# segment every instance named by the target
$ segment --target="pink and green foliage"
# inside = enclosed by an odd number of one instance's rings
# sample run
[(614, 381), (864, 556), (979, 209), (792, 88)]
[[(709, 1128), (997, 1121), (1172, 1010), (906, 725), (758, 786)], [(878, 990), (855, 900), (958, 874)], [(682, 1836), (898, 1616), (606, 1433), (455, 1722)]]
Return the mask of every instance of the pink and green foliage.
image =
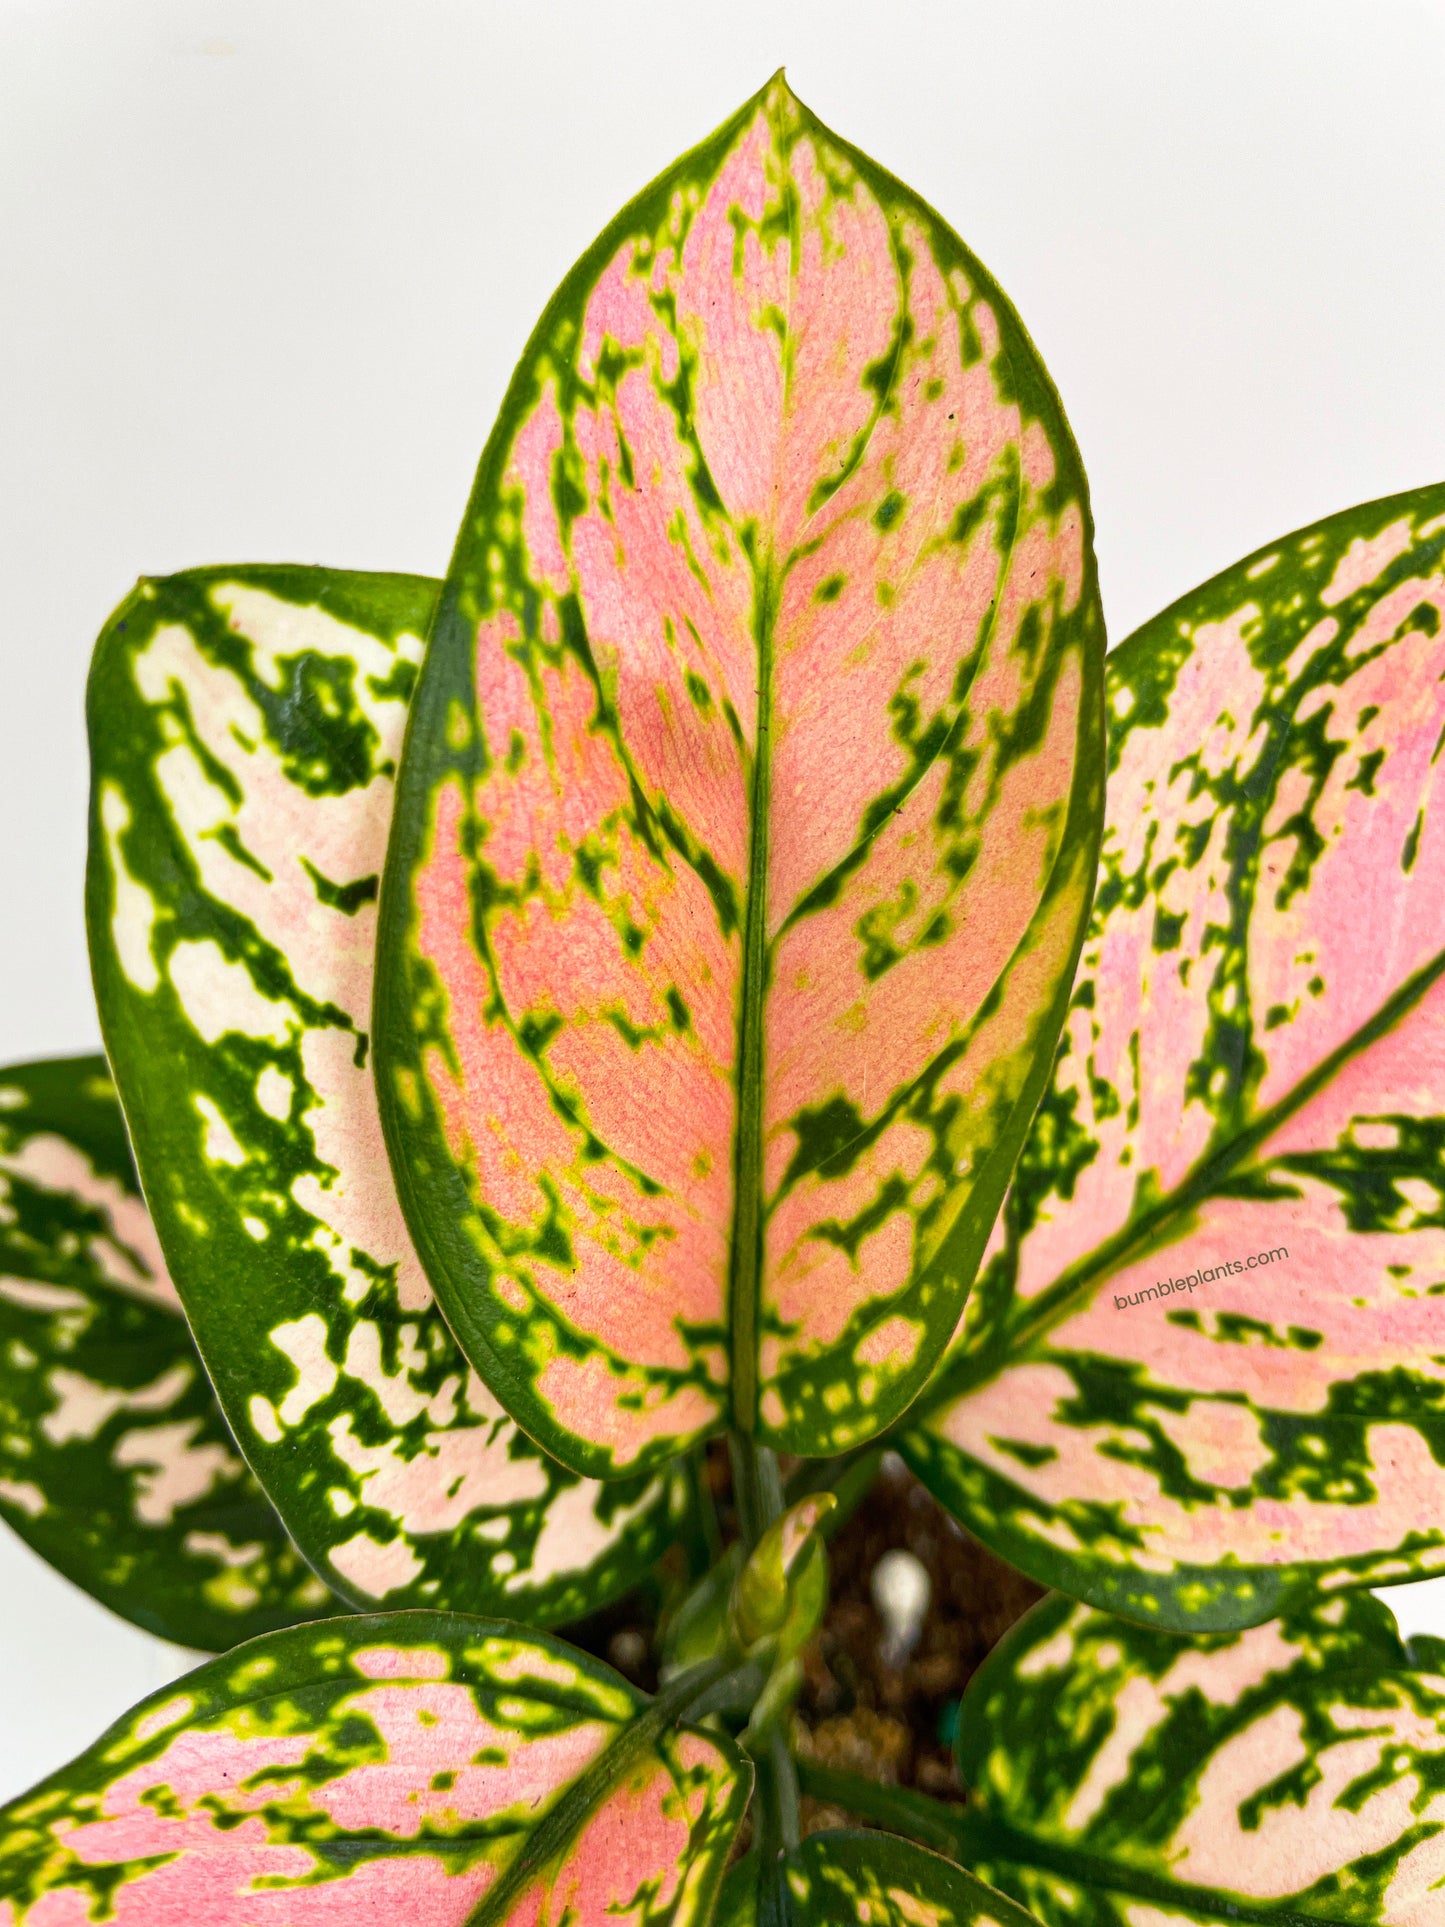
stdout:
[(137, 1186), (119, 1107), (104, 1058), (82, 1057), (8, 1067), (0, 1072), (0, 1513), (37, 1552), (106, 1605), (143, 1627), (184, 1645), (213, 1650), (340, 1606), (303, 1562), (236, 1449), (193, 1343)]
[(1236, 1633), (1191, 1641), (1126, 1623), (1059, 1597), (1047, 1598), (996, 1647), (968, 1687), (959, 1729), (959, 1768), (969, 1801), (963, 1819), (972, 1866), (1051, 1927), (1124, 1927), (1143, 1921), (1393, 1922), (1405, 1927), (1439, 1920), (1445, 1768), (1445, 1646), (1429, 1639), (1403, 1646), (1388, 1610), (1365, 1594)]
[(352, 1617), (258, 1639), (174, 1683), (138, 1707), (79, 1758), (0, 1813), (0, 1927), (69, 1927), (103, 1918), (121, 1927), (402, 1927), (703, 1927), (746, 1804), (748, 1766), (724, 1737), (658, 1725), (641, 1696), (608, 1668), (553, 1639), (501, 1622), (416, 1612)]
[(1166, 1626), (1231, 1627), (1260, 1621), (1309, 1591), (1418, 1577), (1445, 1567), (1445, 1390), (1440, 1292), (1445, 1289), (1445, 819), (1433, 795), (1445, 730), (1445, 488), (1435, 487), (1352, 510), (1264, 549), (1168, 609), (1109, 657), (1110, 781), (1096, 905), (1058, 1061), (951, 1364), (902, 1442), (917, 1471), (974, 1531), (1024, 1568), (1080, 1597)]
[[(1445, 1568), (1445, 839), (1432, 791), (1445, 740), (1445, 487), (1364, 506), (1259, 552), (1160, 615), (1105, 665), (1085, 482), (1057, 397), (1008, 301), (938, 215), (802, 109), (779, 78), (619, 215), (567, 277), (529, 343), (485, 452), (447, 582), (293, 567), (210, 568), (140, 584), (102, 632), (92, 671), (89, 941), (116, 1098), (97, 1059), (0, 1072), (0, 1507), (35, 1547), (120, 1612), (194, 1643), (264, 1634), (157, 1695), (0, 1817), (0, 1927), (1029, 1927), (1156, 1927), (1176, 1921), (1439, 1925), (1445, 1872), (1445, 1645), (1405, 1644), (1364, 1586)], [(790, 1712), (827, 1598), (826, 1534), (863, 1492), (889, 1438), (979, 1537), (1058, 1588), (983, 1665), (961, 1708), (962, 1809), (789, 1755)], [(655, 1697), (534, 1627), (587, 1613), (631, 1585), (659, 1612)], [(739, 1541), (725, 1546), (691, 1446), (729, 1427)], [(802, 1789), (899, 1833), (798, 1833)], [(753, 1850), (722, 1879), (757, 1765)], [(781, 1479), (775, 1448), (843, 1461)], [(421, 1607), (290, 1625), (332, 1605)]]
[(553, 1463), (518, 1431), (462, 1355), (441, 1318), (401, 1218), (382, 1143), (368, 1056), (376, 903), (402, 729), (437, 585), (412, 577), (246, 567), (203, 570), (140, 584), (97, 643), (89, 696), (93, 781), (88, 910), (93, 964), (104, 1033), (168, 1264), (235, 1435), (308, 1559), (349, 1600), (521, 1612), (540, 1624), (581, 1613), (618, 1591), (671, 1537), (673, 1489), (661, 1476), (600, 1489)]
[(433, 628), (403, 759), (381, 937), (377, 1045), (381, 1099), (406, 1214), (450, 1324), (504, 1405), (561, 1460), (603, 1477), (663, 1459), (727, 1423), (787, 1450), (824, 1455), (875, 1434), (913, 1398), (953, 1330), (1052, 1052), (1091, 885), (1100, 798), (1102, 636), (1083, 469), (1029, 338), (985, 271), (930, 208), (815, 121), (779, 79), (614, 220), (557, 291), (525, 353), (484, 456)]

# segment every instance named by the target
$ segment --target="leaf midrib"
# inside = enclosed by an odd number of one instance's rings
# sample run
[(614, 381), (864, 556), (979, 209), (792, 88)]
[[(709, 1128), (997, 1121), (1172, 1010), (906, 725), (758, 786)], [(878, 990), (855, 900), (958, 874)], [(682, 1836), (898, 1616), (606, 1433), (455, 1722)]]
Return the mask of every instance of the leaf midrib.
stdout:
[[(768, 871), (771, 793), (773, 642), (780, 587), (770, 530), (764, 549), (754, 559), (755, 626), (758, 655), (753, 767), (750, 785), (749, 855), (739, 993), (738, 1065), (732, 1236), (728, 1277), (728, 1320), (730, 1339), (730, 1407), (733, 1428), (747, 1439), (758, 1430), (759, 1322), (763, 1267), (763, 1120), (765, 1085), (764, 1012), (770, 956), (767, 931)], [(800, 239), (796, 196), (788, 196), (789, 270), (787, 308), (782, 336), (785, 354), (782, 417), (786, 422), (793, 375), (790, 341)], [(778, 457), (785, 440), (780, 431)], [(779, 486), (775, 472), (775, 505)]]
[(758, 699), (750, 805), (752, 813), (740, 991), (733, 1231), (729, 1268), (729, 1321), (731, 1340), (731, 1401), (733, 1426), (746, 1437), (756, 1433), (758, 1414), (758, 1331), (763, 1249), (763, 1190), (764, 1012), (769, 954), (766, 926), (771, 784), (771, 738), (773, 629), (777, 597), (769, 559), (758, 571)]
[[(783, 585), (794, 564), (816, 544), (799, 540), (780, 569), (769, 549), (755, 570), (758, 592), (758, 700), (750, 805), (752, 811), (741, 977), (733, 1235), (728, 1275), (732, 1422), (737, 1431), (751, 1435), (757, 1426), (759, 1317), (763, 1277), (763, 1233), (773, 1203), (763, 1193), (762, 1128), (765, 1093), (764, 1010), (775, 947), (797, 918), (799, 904), (794, 904), (770, 939), (767, 928), (771, 787), (773, 639)], [(994, 629), (1021, 516), (1022, 484), (1014, 488), (1007, 537), (1002, 547), (998, 584), (977, 640), (969, 680), (983, 656)], [(885, 389), (878, 397), (858, 446), (851, 452), (845, 475), (856, 472), (894, 393), (905, 358), (902, 332), (895, 340)], [(962, 697), (953, 727), (929, 761), (914, 768), (898, 792), (899, 803), (913, 793), (967, 719)], [(909, 275), (893, 221), (888, 220), (890, 252), (899, 282), (900, 313), (907, 312)], [(785, 339), (790, 324), (799, 242), (796, 205), (790, 203), (791, 259)], [(860, 860), (878, 836), (882, 824), (857, 840), (831, 874)], [(928, 539), (931, 515), (905, 575), (910, 576)], [(784, 415), (792, 382), (791, 361), (785, 375)]]

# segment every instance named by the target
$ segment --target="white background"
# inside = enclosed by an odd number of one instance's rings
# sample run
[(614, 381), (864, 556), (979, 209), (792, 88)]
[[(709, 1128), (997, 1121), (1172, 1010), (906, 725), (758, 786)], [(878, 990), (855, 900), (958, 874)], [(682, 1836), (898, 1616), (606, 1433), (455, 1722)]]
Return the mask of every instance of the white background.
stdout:
[[(1009, 290), (1058, 381), (1091, 474), (1104, 595), (1112, 637), (1250, 549), (1314, 517), (1445, 473), (1445, 1), (1207, 0), (1113, 4), (1075, 0), (710, 0), (516, 0), (0, 0), (0, 1061), (90, 1046), (96, 1039), (80, 919), (85, 785), (81, 700), (90, 640), (137, 575), (214, 561), (289, 560), (440, 573), (502, 385), (542, 305), (573, 259), (623, 201), (784, 64), (807, 104), (936, 204)], [(61, 1762), (185, 1658), (114, 1619), (41, 1566), (0, 1528), (0, 1797)], [(1412, 1630), (1432, 1617), (1428, 1595), (1393, 1593)]]

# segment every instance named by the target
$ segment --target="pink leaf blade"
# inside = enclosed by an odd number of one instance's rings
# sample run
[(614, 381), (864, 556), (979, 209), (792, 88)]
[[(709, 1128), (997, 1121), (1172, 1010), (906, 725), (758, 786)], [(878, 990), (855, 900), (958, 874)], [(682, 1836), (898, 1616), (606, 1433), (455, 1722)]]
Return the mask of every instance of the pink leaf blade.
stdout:
[(1102, 1606), (1168, 1626), (1229, 1627), (1264, 1620), (1300, 1593), (1417, 1578), (1445, 1566), (1440, 1516), (1445, 1400), (1435, 1308), (1441, 1271), (1445, 927), (1439, 909), (1445, 866), (1433, 790), (1442, 731), (1445, 492), (1436, 487), (1356, 509), (1263, 550), (1157, 618), (1110, 660), (1111, 773), (1099, 895), (1053, 1080), (1022, 1161), (986, 1282), (955, 1342), (953, 1365), (903, 1448), (917, 1468), (975, 1530), (1037, 1576)]
[(746, 1795), (746, 1766), (729, 1742), (680, 1728), (647, 1743), (620, 1784), (589, 1811), (577, 1783), (640, 1714), (646, 1702), (606, 1667), (559, 1642), (503, 1623), (427, 1613), (370, 1615), (253, 1642), (155, 1694), (81, 1756), (0, 1814), (0, 1882), (14, 1927), (46, 1927), (91, 1916), (102, 1900), (120, 1926), (293, 1927), (402, 1917), (416, 1927), (462, 1927), (545, 1819), (560, 1825), (564, 1846), (504, 1917), (511, 1927), (571, 1908), (578, 1923), (630, 1919), (686, 1927), (706, 1920)]
[(506, 1405), (565, 1462), (602, 1477), (668, 1457), (732, 1419), (784, 1449), (828, 1453), (879, 1430), (919, 1387), (955, 1323), (1055, 1036), (1087, 901), (1098, 816), (1102, 637), (1082, 471), (1056, 398), (1004, 296), (932, 210), (823, 127), (777, 82), (618, 217), (563, 284), (529, 344), (483, 462), (432, 637), (403, 765), (381, 937), (378, 1039), (383, 1113), (404, 1208), (454, 1328)]

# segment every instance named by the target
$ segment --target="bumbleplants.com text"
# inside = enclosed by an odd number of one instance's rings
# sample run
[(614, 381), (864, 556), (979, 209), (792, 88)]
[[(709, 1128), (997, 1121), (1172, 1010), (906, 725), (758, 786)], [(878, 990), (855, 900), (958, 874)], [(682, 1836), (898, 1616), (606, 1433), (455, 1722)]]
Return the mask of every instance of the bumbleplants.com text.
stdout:
[(1287, 1247), (1275, 1247), (1249, 1256), (1243, 1260), (1229, 1260), (1182, 1275), (1162, 1280), (1131, 1295), (1114, 1294), (1114, 1306), (1120, 1310), (1183, 1292), (1193, 1292), (1198, 1286), (1288, 1259)]

